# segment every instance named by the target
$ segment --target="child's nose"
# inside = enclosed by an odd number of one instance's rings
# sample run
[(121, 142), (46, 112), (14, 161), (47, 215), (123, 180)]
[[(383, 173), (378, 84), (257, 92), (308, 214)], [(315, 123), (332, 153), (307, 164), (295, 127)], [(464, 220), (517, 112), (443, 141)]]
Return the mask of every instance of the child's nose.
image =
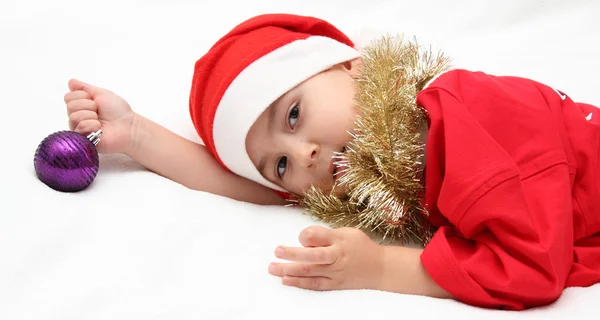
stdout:
[(294, 156), (297, 163), (303, 168), (313, 168), (317, 162), (318, 156), (320, 149), (317, 144), (310, 143), (306, 143), (302, 142), (294, 147), (295, 151)]

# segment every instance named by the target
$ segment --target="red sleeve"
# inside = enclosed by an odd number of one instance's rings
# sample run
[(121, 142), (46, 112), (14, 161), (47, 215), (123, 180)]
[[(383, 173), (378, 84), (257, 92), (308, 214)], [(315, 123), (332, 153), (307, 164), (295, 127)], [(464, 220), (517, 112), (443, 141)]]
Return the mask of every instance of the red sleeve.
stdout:
[[(441, 227), (421, 254), (421, 260), (426, 270), (435, 282), (459, 300), (472, 305), (484, 307), (517, 310), (551, 303), (559, 297), (564, 287), (572, 262), (573, 227), (570, 170), (565, 156), (551, 156), (548, 145), (561, 143), (548, 132), (537, 132), (524, 138), (529, 140), (546, 138), (550, 142), (533, 153), (537, 158), (517, 144), (515, 148), (524, 158), (517, 166), (511, 152), (498, 147), (503, 136), (496, 132), (492, 124), (485, 123), (489, 117), (476, 117), (469, 111), (468, 100), (455, 94), (437, 91), (424, 98), (423, 102), (434, 101), (438, 104), (452, 107), (442, 112), (448, 118), (444, 121), (445, 165), (445, 184), (450, 186), (442, 187), (438, 204), (443, 215), (448, 219), (450, 226)], [(505, 125), (506, 131), (515, 132), (507, 120), (498, 125), (498, 133)], [(493, 97), (500, 107), (509, 107), (515, 100), (503, 105), (498, 97)], [(517, 121), (510, 122), (524, 127), (528, 124)], [(523, 91), (516, 93), (523, 97), (528, 93)], [(528, 126), (534, 130), (544, 125)], [(459, 121), (449, 119), (454, 114)], [(536, 90), (530, 90), (533, 97)]]
[[(512, 309), (521, 309), (551, 303), (560, 296), (569, 271), (572, 259), (572, 216), (568, 169), (566, 165), (556, 165), (522, 181), (517, 176), (501, 181), (477, 201), (464, 215), (457, 228), (443, 227), (438, 231), (421, 256), (422, 263), (435, 282), (458, 299), (470, 304), (485, 307)], [(468, 240), (460, 234), (471, 235)]]

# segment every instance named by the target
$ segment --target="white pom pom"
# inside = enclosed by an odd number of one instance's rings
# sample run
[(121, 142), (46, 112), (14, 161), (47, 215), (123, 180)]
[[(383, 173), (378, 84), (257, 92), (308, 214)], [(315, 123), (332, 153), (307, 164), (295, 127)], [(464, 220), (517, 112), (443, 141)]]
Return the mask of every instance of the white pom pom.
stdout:
[(352, 41), (353, 41), (355, 45), (355, 49), (362, 52), (365, 47), (369, 45), (372, 41), (376, 40), (385, 35), (385, 33), (374, 29), (368, 28), (363, 28), (353, 36), (350, 37)]

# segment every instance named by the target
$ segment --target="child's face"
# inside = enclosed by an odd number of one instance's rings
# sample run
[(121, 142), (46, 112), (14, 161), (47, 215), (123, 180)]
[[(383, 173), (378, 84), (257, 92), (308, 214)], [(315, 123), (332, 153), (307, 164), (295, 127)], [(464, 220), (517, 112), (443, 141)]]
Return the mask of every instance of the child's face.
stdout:
[[(311, 184), (328, 193), (334, 185), (334, 171), (333, 160), (334, 152), (341, 152), (351, 139), (348, 131), (353, 131), (355, 116), (353, 80), (362, 64), (358, 59), (334, 67), (310, 78), (286, 93), (265, 110), (252, 126), (247, 136), (246, 147), (251, 161), (266, 179), (297, 195), (301, 195)], [(339, 195), (343, 194), (343, 188), (337, 187), (334, 192)]]

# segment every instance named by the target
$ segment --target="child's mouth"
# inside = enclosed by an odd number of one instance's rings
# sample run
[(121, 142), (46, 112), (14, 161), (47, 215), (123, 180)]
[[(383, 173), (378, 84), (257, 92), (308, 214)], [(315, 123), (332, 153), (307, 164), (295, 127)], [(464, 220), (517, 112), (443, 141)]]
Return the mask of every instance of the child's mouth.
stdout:
[[(333, 162), (334, 166), (333, 171), (333, 176), (334, 180), (344, 175), (344, 168), (347, 167), (347, 161), (345, 160), (341, 160), (340, 157), (346, 150), (346, 147), (344, 146), (335, 157)], [(338, 173), (339, 170), (339, 175)]]

